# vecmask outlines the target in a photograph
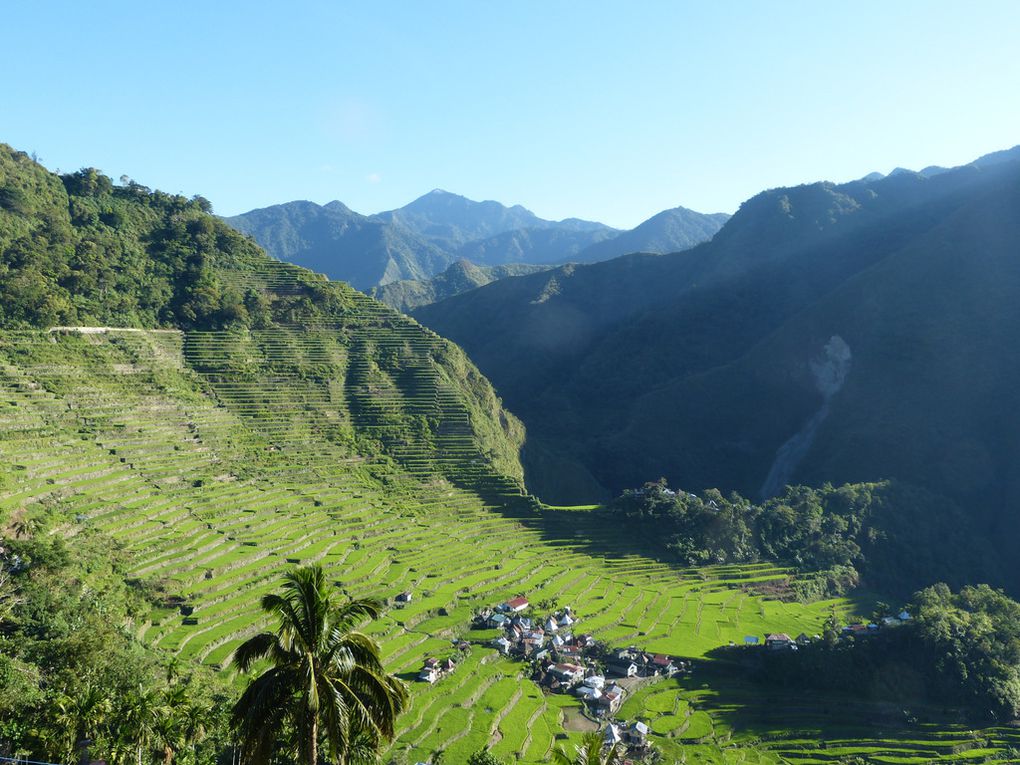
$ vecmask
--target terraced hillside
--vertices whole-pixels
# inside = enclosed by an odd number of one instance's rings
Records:
[[[816,629],[826,605],[808,608],[761,600],[742,585],[784,575],[771,568],[677,572],[639,556],[620,553],[612,529],[594,526],[586,513],[536,514],[521,498],[514,482],[484,467],[463,427],[464,411],[438,378],[413,396],[400,392],[400,404],[441,419],[436,451],[395,443],[392,457],[368,447],[388,442],[387,404],[401,389],[386,389],[373,364],[357,349],[370,342],[400,345],[394,335],[354,325],[342,328],[277,329],[244,333],[149,331],[4,331],[0,337],[0,461],[12,479],[0,500],[4,513],[46,510],[66,519],[66,533],[90,524],[119,539],[134,557],[134,576],[157,585],[165,600],[136,631],[143,641],[186,658],[224,667],[237,642],[262,626],[256,604],[287,566],[319,560],[350,594],[390,597],[405,588],[417,594],[413,603],[377,624],[391,670],[412,673],[427,654],[449,652],[451,638],[465,635],[473,611],[518,591],[575,605],[587,630],[612,643],[639,642],[657,650],[696,656],[728,640],[769,629]],[[465,756],[491,740],[499,751],[540,762],[576,706],[568,697],[546,697],[521,675],[522,667],[479,645],[453,676],[417,694],[395,747],[416,754],[440,747]],[[319,364],[350,370],[321,386],[306,372]],[[374,406],[364,405],[364,385],[373,385]]]
[[[412,678],[425,657],[451,655],[453,638],[467,638],[473,646],[454,673],[432,686],[414,683],[412,709],[403,717],[393,755],[421,760],[441,748],[454,763],[485,745],[523,762],[543,762],[558,738],[590,727],[569,696],[543,694],[522,664],[501,657],[485,644],[496,633],[467,629],[474,611],[519,592],[573,606],[580,628],[613,645],[638,644],[650,650],[696,658],[751,633],[817,631],[832,605],[783,603],[758,596],[754,585],[784,578],[790,573],[767,566],[677,570],[628,551],[624,534],[585,511],[531,509],[507,481],[501,490],[491,474],[462,472],[432,458],[366,456],[337,434],[349,434],[364,447],[357,425],[386,427],[361,406],[356,383],[320,389],[274,362],[280,358],[357,366],[357,330],[343,343],[338,332],[283,330],[245,333],[142,331],[77,332],[7,331],[0,334],[0,463],[11,479],[0,500],[4,513],[45,508],[66,518],[65,533],[90,525],[111,533],[134,556],[134,575],[158,586],[166,602],[135,628],[142,641],[190,659],[224,667],[238,641],[263,626],[256,602],[289,566],[319,560],[347,593],[388,598],[405,589],[415,596],[374,625],[391,670]],[[830,761],[856,748],[887,762],[1001,757],[1014,736],[1007,730],[971,733],[944,724],[933,730],[896,726],[879,737],[864,724],[875,708],[858,702],[860,722],[834,730],[817,704],[758,697],[756,690],[706,662],[681,681],[666,680],[636,690],[621,714],[650,721],[656,742],[665,754],[717,762]],[[840,731],[844,744],[818,742]],[[830,700],[833,708],[847,710],[846,700]]]
[[[575,699],[540,692],[524,665],[502,658],[488,645],[495,632],[467,629],[475,612],[517,594],[573,607],[578,629],[605,641],[699,660],[721,645],[771,631],[816,633],[830,612],[867,611],[857,602],[784,603],[761,595],[793,574],[769,565],[678,570],[647,557],[640,536],[600,514],[541,507],[523,492],[519,454],[524,432],[459,348],[378,303],[294,266],[276,262],[209,215],[203,202],[149,192],[136,184],[116,188],[93,170],[55,177],[20,154],[0,146],[0,518],[7,523],[45,517],[41,528],[73,539],[84,527],[100,528],[126,549],[137,585],[154,594],[152,612],[129,628],[153,649],[226,671],[239,641],[265,626],[256,603],[288,567],[318,561],[345,593],[388,598],[407,590],[413,599],[374,624],[390,670],[412,678],[425,656],[449,657],[457,637],[470,642],[457,671],[432,686],[418,684],[391,751],[394,758],[420,762],[442,748],[453,763],[486,745],[523,762],[545,762],[554,741],[591,727]],[[831,760],[816,750],[824,732],[805,711],[803,728],[790,719],[784,734],[763,714],[771,709],[711,659],[679,683],[636,688],[626,715],[650,720],[657,745],[670,757],[718,761]],[[1008,736],[994,731],[980,748],[918,744],[915,757],[1004,757]],[[906,723],[895,723],[895,742],[873,750],[884,756],[927,739]],[[866,725],[842,738],[863,737]]]

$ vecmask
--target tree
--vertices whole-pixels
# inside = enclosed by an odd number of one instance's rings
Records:
[[[575,746],[576,755],[570,755],[561,747],[557,747],[553,752],[553,762],[557,765],[617,765],[623,761],[623,753],[616,744],[608,746],[604,745],[603,736],[597,731],[592,731],[583,736],[580,744]]]
[[[118,731],[123,742],[132,746],[135,750],[137,765],[142,765],[144,751],[151,748],[158,735],[161,722],[169,712],[162,702],[159,691],[140,684],[124,701],[118,715]]]
[[[100,727],[106,720],[112,709],[110,700],[104,691],[97,683],[87,680],[77,692],[71,695],[63,694],[58,697],[54,704],[56,715],[57,728],[64,735],[63,754],[68,760],[72,760],[81,740],[95,740],[99,735]]]
[[[233,708],[231,724],[240,735],[244,762],[259,765],[268,763],[279,740],[289,745],[306,765],[318,764],[321,738],[328,744],[328,761],[341,765],[377,751],[382,741],[393,739],[395,721],[408,702],[407,690],[400,680],[384,672],[377,642],[355,629],[361,621],[379,617],[381,605],[375,600],[350,600],[341,604],[335,603],[321,566],[309,566],[285,574],[281,594],[266,594],[261,601],[262,609],[280,621],[276,633],[261,633],[244,642],[234,654],[234,664],[246,674],[263,658],[270,666],[250,683]]]
[[[497,757],[487,748],[475,752],[468,757],[467,765],[504,765],[503,761]]]
[[[824,624],[823,636],[825,644],[831,648],[838,644],[841,636],[841,624],[834,604],[829,615]]]

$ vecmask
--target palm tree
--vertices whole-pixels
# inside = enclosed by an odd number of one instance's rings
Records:
[[[572,756],[561,747],[557,747],[553,752],[553,762],[557,765],[617,765],[623,761],[623,754],[617,744],[605,746],[603,735],[596,730],[583,735],[580,744],[575,746],[576,754]]]
[[[67,760],[72,760],[81,741],[97,739],[101,727],[112,710],[112,703],[102,687],[88,678],[81,687],[71,694],[61,694],[55,701],[55,720],[65,739],[63,743],[64,755]]]
[[[377,750],[381,741],[392,739],[396,718],[406,705],[408,697],[404,683],[384,671],[377,642],[355,629],[362,620],[379,617],[381,605],[375,600],[350,600],[339,605],[334,601],[321,566],[309,566],[285,574],[281,593],[264,595],[261,608],[279,620],[277,632],[254,635],[237,649],[232,660],[241,671],[248,672],[259,660],[267,659],[270,666],[250,683],[232,710],[232,725],[239,732],[245,765],[266,765],[277,742],[288,731],[295,740],[289,742],[306,765],[318,764],[320,736],[328,742],[329,761],[342,765]]]
[[[169,711],[160,697],[159,690],[149,689],[140,684],[124,701],[118,715],[118,731],[122,740],[134,747],[137,765],[142,765],[144,751],[151,748],[158,735],[161,720],[168,715]]]

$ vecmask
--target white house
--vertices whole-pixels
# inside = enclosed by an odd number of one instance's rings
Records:
[[[492,645],[501,653],[508,656],[512,644],[505,636],[501,636],[492,641]]]
[[[514,613],[518,613],[527,609],[530,605],[528,599],[522,596],[520,596],[509,600],[504,605],[506,610]]]
[[[548,671],[563,684],[572,685],[579,683],[583,678],[584,672],[584,668],[578,665],[566,663],[560,663],[555,665]]]
[[[590,687],[586,685],[580,685],[575,690],[575,694],[583,701],[590,702],[597,701],[602,696],[602,692],[598,688]]]

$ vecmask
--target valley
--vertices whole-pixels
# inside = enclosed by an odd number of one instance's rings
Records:
[[[240,645],[273,624],[258,607],[287,573],[318,565],[337,594],[383,602],[383,613],[364,628],[380,645],[384,669],[409,684],[410,700],[381,756],[387,763],[465,762],[484,749],[504,762],[547,763],[557,746],[580,744],[586,731],[637,731],[664,760],[724,763],[837,763],[851,756],[884,763],[1013,761],[1019,743],[1012,727],[934,694],[905,667],[895,668],[912,682],[900,691],[875,682],[833,690],[762,678],[773,641],[805,655],[829,640],[837,653],[881,636],[879,612],[911,595],[869,590],[871,555],[902,584],[937,574],[960,584],[997,569],[975,567],[986,540],[978,534],[948,546],[943,524],[956,529],[965,510],[943,497],[892,482],[813,491],[794,487],[772,504],[668,488],[632,487],[633,513],[617,503],[550,505],[528,491],[536,474],[533,438],[464,351],[431,329],[339,282],[275,259],[210,215],[205,201],[153,192],[133,182],[119,187],[90,168],[65,177],[49,174],[23,154],[5,148],[0,237],[11,257],[0,279],[6,298],[0,335],[0,515],[5,525],[4,574],[31,579],[49,544],[64,545],[73,574],[87,591],[94,571],[74,569],[75,551],[104,543],[125,568],[119,584],[146,606],[127,608],[120,639],[156,666],[185,667],[226,695],[243,684],[233,660]],[[627,274],[615,296],[591,288],[577,306],[605,308],[598,320],[624,338],[632,301],[702,316],[721,292],[677,306],[663,301],[669,281],[654,304],[640,294],[648,271],[692,270],[712,282],[711,250],[746,236],[740,214],[710,245],[673,256],[635,255],[591,267],[571,266],[496,282],[433,305],[423,318],[502,295],[540,294],[523,312],[559,311],[581,283],[597,287],[602,271]],[[819,439],[870,357],[854,334],[829,335],[807,367],[817,397],[808,424]],[[570,609],[572,637],[546,655],[505,656],[504,627],[478,623],[494,606],[516,600],[536,623]],[[612,676],[612,657],[623,650],[681,671],[628,670],[608,714],[597,719],[572,689],[583,674]],[[586,326],[557,323],[568,343],[537,330],[530,338],[550,341],[534,368],[553,370],[597,340]],[[709,376],[725,372],[716,353],[741,354],[738,342],[687,362]],[[484,370],[512,330],[503,327],[483,354],[469,335],[463,344]],[[507,388],[518,403],[534,370],[521,363]],[[635,383],[607,373],[593,380],[594,395]],[[475,316],[473,333],[495,328],[497,301]],[[803,454],[795,454],[773,489],[797,474]],[[824,242],[809,223],[805,251]],[[706,526],[687,535],[690,508]],[[613,366],[594,352],[583,369]],[[700,394],[725,398],[732,390],[721,384]],[[552,413],[556,400],[546,391],[537,405]],[[569,683],[549,682],[558,670],[574,677]],[[560,469],[553,459],[542,474],[547,481]],[[622,475],[639,470],[620,458]],[[663,322],[650,311],[640,321]]]

